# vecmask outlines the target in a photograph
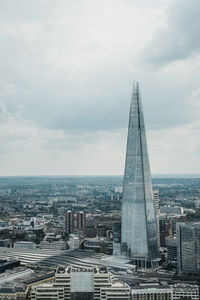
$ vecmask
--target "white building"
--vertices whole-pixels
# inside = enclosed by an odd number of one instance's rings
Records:
[[[62,266],[57,269],[54,282],[51,284],[45,284],[32,286],[31,299],[32,300],[52,299],[57,300],[71,299],[104,300],[130,300],[130,287],[126,284],[117,280],[112,281],[112,277],[108,272],[106,267],[79,268],[74,268],[70,266],[66,267]]]
[[[18,249],[21,248],[26,249],[30,249],[35,250],[36,248],[36,244],[32,242],[28,241],[18,241],[20,242],[15,242],[14,244],[14,248]]]

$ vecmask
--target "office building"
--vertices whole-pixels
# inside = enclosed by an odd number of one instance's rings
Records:
[[[185,299],[190,300],[199,300],[199,289],[198,285],[189,283],[177,283],[173,284],[173,300],[181,300]]]
[[[20,242],[15,242],[14,244],[14,248],[19,249],[19,248],[28,249],[35,250],[36,248],[36,244],[32,242],[28,241],[18,241]]]
[[[165,242],[167,250],[168,258],[168,262],[173,264],[177,264],[177,240],[175,236],[169,236],[165,238]]]
[[[66,233],[70,234],[74,232],[74,213],[71,211],[67,211],[65,214],[65,229]]]
[[[114,222],[112,226],[113,240],[113,255],[115,255],[119,256],[121,253],[121,223],[117,222],[115,222],[115,224]]]
[[[172,300],[173,298],[173,290],[171,286],[166,283],[164,285],[157,282],[151,282],[147,283],[141,283],[137,284],[133,287],[131,292],[132,296],[132,300]]]
[[[190,283],[180,283],[168,284],[168,283],[164,281],[162,282],[148,282],[144,283],[144,282],[137,284],[132,288],[131,292],[132,296],[132,300],[184,300],[182,299],[189,300],[199,300],[199,289],[198,285]]]
[[[166,217],[168,216],[160,216],[159,219],[159,234],[160,234],[159,238],[160,242],[159,240],[160,247],[166,247],[165,240],[166,242],[166,237],[169,236],[170,232],[169,233],[170,229],[170,220]]]
[[[178,266],[178,270],[179,274],[184,273],[194,273],[199,274],[200,272],[200,223],[195,223],[191,222],[191,223],[184,224],[186,223],[177,223],[177,227],[176,231],[177,237],[177,250]]]
[[[159,224],[160,210],[159,192],[159,190],[153,190],[154,199],[155,203],[156,221],[157,231],[158,243],[158,247],[160,247],[160,228]]]
[[[128,135],[127,142],[126,157],[124,179],[122,205],[121,244],[122,242],[122,254],[130,256],[134,264],[140,267],[154,266],[158,257],[158,244],[157,229],[154,197],[153,193],[147,145],[141,99],[138,82],[134,82],[129,119]]]
[[[50,284],[43,284],[32,286],[31,297],[32,300],[52,299],[57,300],[71,299],[76,300],[126,300],[130,299],[130,287],[126,284],[118,280],[113,280],[108,272],[106,267],[77,268],[60,266],[57,269],[54,282]]]

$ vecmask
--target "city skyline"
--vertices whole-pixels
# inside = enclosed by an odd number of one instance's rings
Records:
[[[1,68],[0,73],[0,176],[22,175],[116,175],[123,174],[126,142],[130,87],[133,80],[140,81],[143,93],[150,162],[152,173],[161,174],[198,174],[200,161],[200,112],[199,108],[200,98],[199,82],[200,74],[199,62],[200,48],[198,40],[200,3],[196,0],[190,2],[186,0],[171,1],[143,0],[139,1],[117,0],[95,2],[90,0],[69,2],[62,0],[57,3],[53,1],[29,1],[21,0],[17,3],[3,0],[0,5],[1,32],[0,37],[1,48],[0,53]]]

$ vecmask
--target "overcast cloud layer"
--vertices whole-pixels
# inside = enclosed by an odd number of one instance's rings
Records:
[[[142,94],[152,173],[200,173],[200,103],[200,0],[178,0],[174,1],[142,0],[76,0],[72,1],[36,0],[0,0],[0,171],[0,175],[21,175],[52,174],[93,175],[123,174],[130,99],[133,79],[139,81]]]

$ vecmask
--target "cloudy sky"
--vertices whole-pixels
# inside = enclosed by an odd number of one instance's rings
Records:
[[[129,110],[133,80],[139,80],[143,103],[152,173],[200,173],[200,0],[194,0],[38,0],[0,0],[0,175],[29,175],[50,174],[83,175],[123,175]]]

